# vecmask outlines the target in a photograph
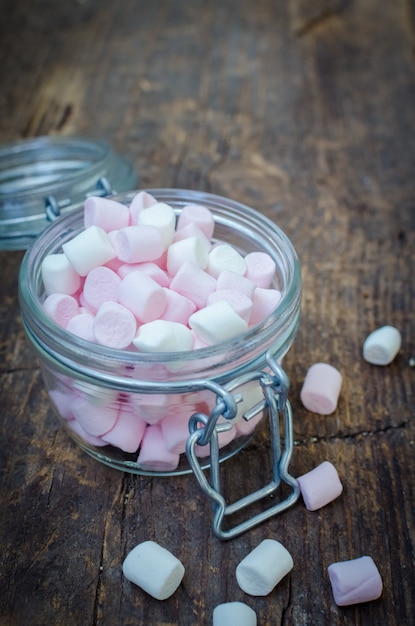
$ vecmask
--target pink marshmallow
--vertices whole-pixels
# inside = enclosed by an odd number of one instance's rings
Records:
[[[67,331],[83,339],[88,341],[95,342],[95,339],[93,331],[94,317],[91,313],[85,312],[81,312],[70,319],[66,327]]]
[[[171,289],[190,299],[198,308],[206,306],[208,297],[216,288],[216,279],[200,268],[186,261],[182,265],[170,283],[170,289]]]
[[[267,289],[271,286],[276,269],[276,263],[269,254],[262,252],[252,252],[245,255],[246,269],[245,276],[252,281],[259,287]]]
[[[209,305],[219,301],[225,301],[229,303],[237,314],[248,323],[252,311],[253,305],[252,300],[242,293],[231,289],[226,289],[218,290],[209,295],[207,303]]]
[[[62,245],[63,251],[77,273],[81,276],[86,276],[90,270],[97,266],[104,265],[116,257],[114,248],[108,235],[104,230],[97,226],[93,225],[81,232],[73,238]]]
[[[81,396],[74,398],[72,405],[72,410],[75,418],[86,432],[95,437],[100,437],[112,429],[117,421],[118,410],[116,405],[106,404],[102,402],[97,403],[85,396]]]
[[[212,246],[210,239],[207,238],[205,234],[195,223],[190,223],[178,230],[176,230],[173,236],[173,242],[175,242],[192,237],[196,237],[204,241],[208,250],[210,250]]]
[[[145,209],[150,207],[158,202],[152,195],[145,191],[141,191],[136,194],[130,204],[129,210],[130,212],[130,224],[134,225],[138,224],[138,217],[141,211]]]
[[[249,325],[253,326],[265,320],[277,306],[281,299],[281,291],[274,289],[266,289],[258,287],[254,290],[253,302],[253,306],[250,319],[249,320]]]
[[[44,310],[55,323],[64,328],[66,327],[71,318],[79,313],[79,306],[77,300],[72,296],[59,293],[55,293],[48,296],[43,303]]]
[[[166,298],[166,305],[160,319],[187,324],[189,316],[196,311],[196,305],[188,298],[168,288],[165,288]]]
[[[167,270],[170,275],[174,276],[182,266],[184,262],[189,262],[203,270],[206,268],[208,261],[208,256],[209,252],[208,247],[204,239],[197,237],[190,237],[175,242],[170,245],[167,251]]]
[[[93,311],[97,311],[104,302],[111,301],[116,302],[118,298],[118,289],[122,279],[113,271],[107,267],[103,266],[99,266],[91,270],[86,277],[83,289],[83,296],[87,307]]]
[[[98,226],[107,232],[125,227],[129,225],[130,213],[127,206],[119,202],[106,198],[91,196],[84,201],[84,227],[88,228],[93,225]]]
[[[43,259],[41,267],[41,274],[46,294],[49,295],[53,293],[61,293],[69,295],[75,294],[81,288],[81,277],[73,268],[65,254],[49,254]]]
[[[323,415],[328,415],[334,412],[336,408],[342,384],[342,376],[338,370],[332,366],[326,363],[316,363],[309,368],[306,375],[300,395],[301,400],[306,409],[315,413]]]
[[[306,508],[311,511],[317,510],[337,498],[343,492],[343,487],[338,475],[337,471],[333,465],[329,462],[325,461],[312,470],[301,476],[297,479]]]
[[[144,263],[130,264],[124,264],[120,266],[118,270],[118,274],[121,278],[125,278],[126,275],[134,271],[138,270],[143,273],[147,275],[157,282],[160,286],[164,287],[168,287],[170,283],[170,278],[166,272],[154,262],[142,262]]]
[[[383,588],[382,578],[376,565],[371,556],[362,556],[362,557],[346,561],[338,562],[332,564],[328,566],[328,572],[334,599],[338,606],[346,606],[376,600],[381,596]]]
[[[128,453],[133,453],[137,451],[142,440],[146,427],[146,423],[138,417],[127,407],[122,407],[118,414],[118,418],[113,428],[102,436],[102,440]]]
[[[217,286],[216,288],[218,291],[224,289],[232,289],[244,294],[251,300],[253,299],[254,292],[256,288],[256,284],[251,280],[237,273],[227,269],[226,269],[221,272],[217,278]]]
[[[139,271],[134,271],[126,276],[121,282],[118,291],[118,300],[135,315],[140,322],[149,322],[160,318],[165,308],[167,301],[167,297],[164,288],[149,276]]]
[[[49,392],[49,396],[53,405],[56,409],[59,415],[64,419],[69,421],[75,419],[73,412],[72,407],[73,400],[75,396],[71,393],[66,392],[59,389],[50,389]]]
[[[161,472],[166,471],[173,471],[178,467],[180,456],[178,453],[170,452],[167,448],[159,425],[152,425],[147,427],[143,437],[137,461],[137,462],[144,470]]]
[[[165,248],[162,236],[160,232],[155,226],[149,225],[135,225],[123,228],[117,231],[113,239],[113,244],[118,258],[124,262],[131,263],[154,261],[160,257],[164,253]]]
[[[167,449],[172,452],[181,454],[185,452],[186,446],[186,442],[189,436],[189,418],[195,411],[187,408],[180,413],[171,413],[167,415],[161,420],[160,425],[162,433]]]
[[[97,312],[93,322],[93,332],[95,341],[101,345],[116,349],[124,349],[130,346],[136,333],[137,326],[135,318],[131,311],[121,304],[113,302],[105,302],[100,307]]]
[[[69,428],[77,435],[86,443],[95,447],[101,447],[109,445],[99,437],[96,437],[87,432],[78,421],[75,419],[67,422]]]
[[[214,230],[214,218],[212,213],[206,206],[195,204],[190,204],[183,207],[177,221],[177,230],[180,230],[190,224],[195,224],[205,235],[209,240],[212,238]]]
[[[137,394],[139,393],[133,395],[133,402],[132,407],[135,414],[140,418],[150,424],[155,424],[157,423],[166,416],[170,409],[170,397],[166,394]]]

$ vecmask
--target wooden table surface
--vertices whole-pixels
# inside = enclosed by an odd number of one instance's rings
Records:
[[[327,459],[335,465],[345,489],[340,497],[316,512],[307,511],[301,499],[292,508],[231,541],[220,541],[211,533],[212,511],[193,475],[162,478],[129,475],[103,466],[76,447],[60,427],[49,405],[37,362],[23,334],[17,298],[18,271],[23,251],[1,252],[0,424],[0,626],[89,625],[211,625],[213,607],[227,601],[244,601],[257,612],[258,624],[294,626],[329,625],[415,625],[415,493],[414,356],[415,144],[414,3],[410,0],[380,3],[376,0],[222,0],[182,2],[178,0],[79,0],[72,2],[0,0],[0,142],[45,135],[81,135],[107,139],[115,149],[131,158],[140,175],[139,188],[174,187],[205,190],[242,201],[271,218],[287,233],[298,251],[303,271],[303,310],[299,333],[283,364],[291,382],[295,444],[290,469],[298,477]],[[169,600],[157,601],[123,578],[121,566],[127,552],[143,540],[153,539],[179,556],[187,571],[178,591]],[[267,597],[248,597],[236,584],[235,569],[240,560],[266,537],[280,540],[294,557],[293,569]],[[385,585],[380,600],[341,609],[334,602],[326,568],[330,563],[372,555]],[[329,362],[340,370],[344,379],[337,410],[327,418],[309,412],[301,405],[300,392],[307,369],[317,361]],[[260,437],[222,466],[225,493],[248,489],[269,470],[267,439]],[[370,332],[387,323],[399,328],[403,347],[389,366],[374,366],[362,360],[362,342]]]

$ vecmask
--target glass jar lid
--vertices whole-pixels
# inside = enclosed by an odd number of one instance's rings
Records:
[[[24,249],[30,246],[38,235],[58,216],[69,212],[81,204],[88,195],[106,196],[135,188],[137,176],[131,161],[115,153],[105,141],[73,137],[38,137],[0,145],[0,250]]]

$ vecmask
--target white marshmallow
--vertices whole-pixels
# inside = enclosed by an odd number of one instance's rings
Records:
[[[183,324],[176,322],[165,320],[155,320],[141,325],[133,341],[134,346],[139,350],[145,352],[174,352],[192,350],[193,337],[189,328]]]
[[[181,561],[165,548],[153,541],[145,541],[137,546],[128,554],[123,563],[123,573],[126,578],[141,588],[153,597],[159,600],[163,600],[169,598],[177,590],[184,576],[185,569]]]
[[[250,553],[240,562],[236,569],[236,576],[238,584],[244,592],[254,596],[264,596],[269,594],[285,575],[289,573],[293,567],[293,559],[287,549],[280,542],[270,539],[265,539]]]
[[[226,270],[230,270],[240,275],[244,275],[246,271],[246,263],[244,259],[235,248],[228,244],[218,244],[212,248],[212,249],[209,253],[207,268],[208,273],[217,278],[222,271]]]
[[[73,268],[65,254],[50,254],[43,259],[41,267],[41,274],[46,294],[60,293],[68,295],[72,295],[81,287],[81,279],[79,274]]]
[[[174,276],[186,261],[204,270],[207,267],[209,250],[208,245],[204,239],[196,236],[192,236],[175,242],[170,245],[167,252],[167,269],[169,274]]]
[[[143,209],[138,215],[138,224],[152,226],[156,227],[159,231],[162,237],[165,248],[167,248],[172,242],[175,229],[176,219],[175,213],[172,207],[164,203],[160,202],[148,208]]]
[[[236,602],[228,602],[216,606],[213,612],[213,626],[257,626],[257,617],[255,611],[250,607],[244,603],[234,601]]]
[[[228,302],[224,301],[218,301],[197,311],[189,317],[189,326],[201,339],[209,345],[217,344],[230,338],[247,330],[248,326],[247,322],[239,316]]]
[[[401,335],[398,329],[392,326],[386,325],[372,332],[366,339],[363,345],[363,356],[366,361],[372,364],[379,365],[387,365],[391,363],[399,352],[401,345]]]
[[[75,271],[81,276],[86,276],[90,270],[100,265],[103,265],[116,257],[116,254],[107,233],[100,227],[94,225],[81,232],[76,236],[62,245],[62,249]]]

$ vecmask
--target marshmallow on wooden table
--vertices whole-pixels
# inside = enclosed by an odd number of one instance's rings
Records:
[[[178,467],[180,458],[179,453],[173,452],[168,450],[164,439],[160,425],[156,424],[152,424],[147,427],[144,433],[138,457],[137,462],[142,468],[148,471],[167,472],[173,471]]]
[[[159,231],[162,237],[165,249],[171,244],[175,230],[176,216],[172,207],[165,203],[160,202],[142,210],[138,215],[138,225],[147,225],[156,227]]]
[[[92,311],[97,311],[102,304],[107,301],[111,301],[116,302],[118,298],[118,289],[121,282],[120,276],[106,266],[99,266],[94,268],[87,274],[83,288],[83,297],[86,304]]]
[[[392,326],[386,325],[372,332],[365,340],[363,346],[363,356],[366,361],[375,365],[387,365],[391,363],[398,353],[401,347],[401,335],[398,329]]]
[[[257,626],[257,617],[255,611],[245,603],[234,601],[236,602],[228,602],[216,606],[213,612],[213,626]]]
[[[121,407],[119,411],[117,420],[111,430],[102,435],[102,440],[128,453],[132,453],[137,451],[142,440],[146,427],[146,423],[133,413],[131,408]]]
[[[139,191],[134,197],[131,202],[129,207],[130,217],[130,224],[135,226],[138,222],[138,216],[141,211],[152,206],[153,205],[158,203],[158,200],[148,193],[144,191]]]
[[[118,300],[136,316],[139,321],[144,323],[158,319],[162,314],[166,305],[167,298],[163,288],[154,280],[149,276],[139,271],[135,271],[125,276],[126,277],[120,283],[118,291]]]
[[[246,269],[245,276],[254,282],[259,287],[269,289],[275,274],[276,268],[276,264],[270,255],[264,252],[258,252],[260,251],[248,253],[245,257]]]
[[[158,229],[152,225],[132,225],[115,231],[112,236],[112,240],[116,255],[121,261],[129,263],[134,263],[154,261],[162,255],[165,249],[162,235]]]
[[[217,278],[222,271],[226,269],[230,270],[240,275],[244,275],[246,270],[246,264],[245,260],[239,252],[235,248],[228,244],[221,243],[214,246],[208,254],[207,272],[216,278]]]
[[[80,313],[71,318],[66,326],[66,330],[79,337],[82,339],[93,342],[95,342],[95,338],[93,330],[94,319],[94,315],[88,312],[80,312]]]
[[[371,556],[362,556],[362,557],[329,565],[328,571],[334,599],[338,606],[346,606],[371,601],[377,599],[381,596],[383,587],[381,576],[377,567]]]
[[[84,201],[84,224],[85,228],[95,225],[98,226],[107,232],[125,227],[129,225],[130,215],[129,208],[125,205],[119,202],[106,198],[91,196]]]
[[[278,305],[281,299],[282,295],[280,291],[276,289],[268,289],[257,287],[254,292],[252,299],[253,305],[248,325],[253,326],[265,320]]]
[[[212,238],[214,230],[214,218],[212,213],[206,206],[195,204],[188,204],[183,207],[177,221],[177,230],[180,230],[190,224],[195,224],[205,235],[209,240]]]
[[[73,238],[62,245],[63,251],[77,273],[81,276],[86,276],[91,269],[98,266],[103,265],[112,260],[117,256],[108,234],[100,227],[94,225],[82,231]]]
[[[49,295],[53,293],[61,293],[69,295],[75,294],[79,289],[81,285],[81,277],[74,269],[65,254],[61,253],[57,254],[49,254],[43,259],[41,267],[41,275],[46,294]]]
[[[158,319],[141,325],[138,329],[137,333],[133,340],[134,346],[139,350],[145,352],[178,352],[191,350],[193,341],[191,332],[189,328],[181,323]]]
[[[171,289],[190,299],[199,308],[206,306],[208,295],[216,289],[216,279],[205,271],[191,263],[186,261],[182,265],[173,278],[170,284]]]
[[[231,338],[238,334],[245,332],[248,327],[247,322],[235,312],[229,302],[223,301],[219,301],[198,310],[189,317],[189,327],[205,342],[210,345],[216,344]]]
[[[166,305],[160,319],[165,320],[187,324],[189,318],[196,310],[196,305],[188,298],[168,288],[165,288],[166,300]]]
[[[69,323],[70,319],[79,313],[79,305],[77,300],[72,296],[59,293],[52,293],[43,301],[43,308],[53,321],[61,327],[66,328],[67,324]]]
[[[185,573],[185,569],[181,561],[165,548],[153,541],[146,541],[139,544],[128,554],[123,563],[123,573],[126,578],[138,586],[153,597],[159,600],[164,600],[170,597],[176,591],[180,584]]]
[[[342,376],[336,368],[326,363],[316,363],[308,369],[300,394],[301,400],[306,409],[312,412],[323,415],[328,415],[334,412],[336,408],[342,384]]]
[[[182,266],[184,262],[189,262],[203,270],[207,267],[209,250],[205,240],[202,238],[196,236],[192,236],[172,243],[167,250],[167,270],[170,275],[174,276]]]
[[[94,319],[92,327],[95,341],[101,345],[116,349],[124,349],[131,345],[136,333],[137,325],[134,315],[130,310],[121,304],[114,302],[104,302],[98,310]]]
[[[297,478],[300,489],[306,508],[311,511],[316,510],[324,506],[339,496],[343,492],[343,487],[338,475],[337,471],[333,464],[325,460],[323,463],[301,476]]]
[[[264,596],[269,594],[285,575],[289,573],[293,567],[293,560],[290,553],[280,542],[270,539],[265,539],[239,563],[236,569],[236,575],[237,581],[242,590],[250,595],[259,596]]]
[[[252,301],[256,287],[256,283],[246,277],[225,268],[217,277],[217,290],[228,289],[232,289],[244,294]]]
[[[253,305],[252,301],[248,296],[233,289],[217,289],[208,297],[207,304],[209,305],[219,301],[225,301],[229,303],[237,314],[248,323],[252,311]]]

